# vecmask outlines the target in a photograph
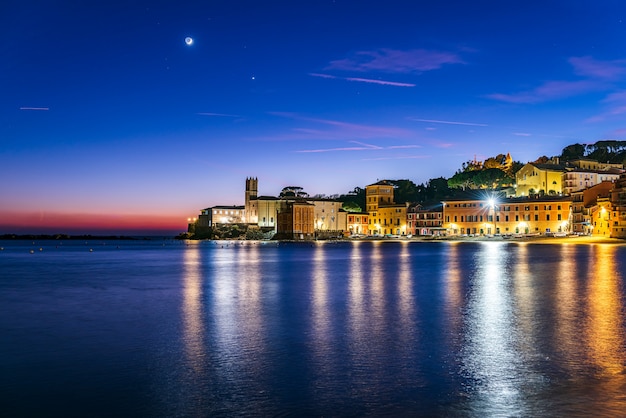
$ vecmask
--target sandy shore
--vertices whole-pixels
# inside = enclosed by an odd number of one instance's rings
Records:
[[[602,237],[603,236],[586,236],[564,237],[550,237],[540,236],[515,238],[487,237],[482,236],[480,237],[450,237],[438,239],[432,239],[414,238],[410,240],[423,241],[438,241],[461,242],[478,242],[487,241],[510,242],[520,242],[538,244],[603,244],[626,245],[626,240],[622,239]]]

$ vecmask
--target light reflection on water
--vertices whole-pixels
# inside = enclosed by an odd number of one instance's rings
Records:
[[[204,243],[147,248],[144,242],[115,253],[111,245],[88,254],[75,244],[34,256],[8,244],[0,257],[0,326],[11,345],[0,344],[0,415],[94,415],[93,398],[111,398],[98,409],[102,415],[214,416],[250,415],[367,416],[620,416],[626,408],[625,246],[603,245],[541,245],[501,242],[465,243],[397,243],[375,242],[286,244]],[[69,393],[77,400],[70,406],[58,402]],[[49,393],[49,382],[56,382],[57,391]],[[37,398],[39,407],[26,401]]]

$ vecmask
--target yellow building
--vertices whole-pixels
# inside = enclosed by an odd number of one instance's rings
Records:
[[[406,223],[407,217],[407,206],[404,204],[393,204],[389,205],[380,205],[378,208],[376,220],[374,226],[377,231],[376,233],[383,235],[396,235],[403,236],[407,234],[407,227]]]
[[[592,234],[596,236],[608,237],[612,237],[612,231],[613,221],[615,218],[615,214],[609,197],[603,197],[597,199],[597,205],[591,209],[591,221],[593,229]]]
[[[611,237],[616,238],[626,238],[626,174],[622,174],[619,179],[615,182],[610,194],[610,198],[613,214],[612,230]]]
[[[368,231],[370,235],[374,234],[381,235],[407,235],[406,221],[407,217],[407,208],[405,204],[396,204],[394,200],[394,186],[388,181],[385,180],[366,186],[366,203],[369,224]]]
[[[562,178],[566,170],[564,166],[556,164],[548,164],[528,163],[516,172],[516,196],[528,196],[536,194],[545,195],[559,195],[563,193]]]
[[[570,231],[570,219],[571,199],[567,197],[553,197],[545,196],[538,198],[508,198],[501,200],[477,199],[455,199],[444,202],[443,214],[444,218],[444,226],[450,236],[460,235],[527,234],[541,234]]]

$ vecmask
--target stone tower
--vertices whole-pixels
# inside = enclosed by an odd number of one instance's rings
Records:
[[[246,179],[245,192],[245,218],[247,223],[258,223],[258,218],[256,200],[258,193],[258,179],[251,177]]]

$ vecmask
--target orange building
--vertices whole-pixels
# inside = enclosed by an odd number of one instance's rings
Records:
[[[368,222],[369,217],[367,213],[349,212],[347,214],[347,227],[350,235],[361,234],[367,235],[369,231]]]
[[[552,197],[544,196],[535,198],[506,198],[502,200],[478,199],[460,199],[445,201],[443,211],[444,225],[449,235],[481,235],[504,234],[541,234],[571,231],[570,217],[572,201],[570,197]]]
[[[277,230],[275,238],[283,239],[306,240],[311,240],[315,238],[314,222],[315,216],[315,206],[305,201],[288,201],[283,209],[277,213]]]

